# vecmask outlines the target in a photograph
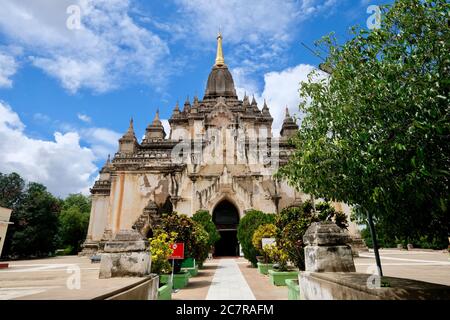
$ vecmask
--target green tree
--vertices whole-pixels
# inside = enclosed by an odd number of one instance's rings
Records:
[[[258,227],[263,224],[274,223],[275,219],[275,214],[267,214],[263,212],[256,210],[249,210],[244,216],[239,223],[237,233],[237,237],[242,248],[243,253],[245,258],[251,262],[253,266],[256,266],[257,262],[256,256],[258,255],[258,251],[254,247],[252,243],[253,234]]]
[[[60,212],[60,201],[47,191],[45,186],[37,183],[29,183],[27,188],[17,206],[13,215],[14,229],[11,242],[11,254],[22,257],[37,256],[46,256],[54,253],[56,246],[56,237],[58,230],[58,216]]]
[[[449,227],[448,207],[449,203],[450,146],[449,103],[450,79],[450,2],[443,0],[398,0],[391,6],[382,7],[383,17],[381,28],[370,31],[356,27],[352,29],[353,38],[340,46],[334,36],[327,36],[317,43],[328,51],[326,67],[332,70],[332,74],[324,79],[311,74],[308,82],[301,84],[300,94],[304,101],[300,106],[305,115],[298,133],[293,140],[296,150],[288,164],[279,170],[279,175],[287,179],[291,185],[315,196],[344,202],[355,206],[357,216],[364,217],[370,212],[378,225],[391,226],[389,232],[402,239],[416,239],[426,236],[446,246]]]
[[[17,173],[5,174],[0,173],[0,206],[3,207],[8,208],[13,210],[10,220],[14,223],[8,227],[8,233],[7,231],[3,249],[2,256],[6,257],[11,254],[11,247],[12,237],[17,227],[17,221],[15,212],[19,203],[23,197],[24,192],[26,185],[24,180]]]
[[[19,174],[15,173],[8,174],[4,174],[0,173],[0,206],[11,209],[14,209],[17,204],[20,200],[22,196],[23,192],[25,188],[25,182]]]
[[[206,232],[208,233],[209,237],[208,243],[209,247],[213,246],[220,238],[220,235],[215,225],[212,220],[212,217],[207,210],[199,210],[193,215],[192,219],[199,224],[202,225]]]
[[[75,254],[81,250],[81,246],[86,237],[89,222],[91,202],[89,198],[81,194],[71,194],[63,201],[61,213],[59,216],[59,238],[60,242],[71,254]]]

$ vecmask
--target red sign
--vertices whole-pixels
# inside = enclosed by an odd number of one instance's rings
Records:
[[[169,259],[184,259],[184,243],[176,243],[170,245],[171,249],[173,249],[173,252]]]

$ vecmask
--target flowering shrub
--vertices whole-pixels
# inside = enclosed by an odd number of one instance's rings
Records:
[[[263,250],[270,260],[276,262],[278,265],[278,270],[281,271],[286,271],[288,270],[288,266],[287,266],[289,259],[287,252],[281,248],[277,247],[277,245],[275,244],[271,244],[264,246]]]
[[[172,232],[169,234],[162,230],[156,230],[154,237],[150,239],[150,247],[151,257],[152,261],[151,268],[152,273],[161,274],[167,274],[171,273],[171,266],[168,260],[169,256],[174,252],[170,247],[170,244],[174,243],[178,233]]]
[[[252,243],[257,252],[263,255],[264,261],[264,263],[271,263],[270,258],[263,249],[262,246],[262,238],[275,238],[277,230],[276,226],[273,224],[263,224],[258,227],[253,234],[252,241]]]

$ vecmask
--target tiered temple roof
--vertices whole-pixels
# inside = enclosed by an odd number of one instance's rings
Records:
[[[218,105],[225,104],[229,111],[238,119],[271,128],[273,119],[266,101],[260,111],[254,95],[250,101],[246,93],[241,101],[237,96],[233,79],[223,56],[222,37],[219,33],[216,59],[209,76],[204,96],[202,100],[195,96],[192,103],[188,96],[181,111],[178,101],[169,120],[172,129],[178,125],[189,126],[192,120],[203,120],[206,125],[209,116],[215,111]],[[167,169],[179,166],[172,163],[171,156],[172,149],[178,144],[180,140],[174,140],[167,136],[157,111],[153,121],[148,125],[142,142],[138,143],[134,130],[132,118],[127,131],[119,141],[119,150],[105,170],[121,169],[133,169],[146,168],[150,163],[153,168]],[[299,128],[287,110],[279,141],[281,164],[287,161],[290,147],[287,140]],[[269,141],[273,139],[269,132]]]

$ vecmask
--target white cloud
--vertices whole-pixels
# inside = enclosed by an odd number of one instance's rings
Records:
[[[286,1],[256,0],[243,1],[237,0],[218,0],[214,1],[202,0],[177,0],[176,2],[180,5],[183,17],[196,22],[190,25],[198,31],[198,35],[205,40],[209,40],[215,37],[221,27],[224,37],[231,43],[239,43],[243,41],[255,44],[263,42],[272,41],[276,38],[282,41],[287,39],[289,33],[288,29],[299,15],[301,7],[297,6],[297,1],[290,0]]]
[[[104,92],[115,88],[121,84],[124,78],[150,83],[157,84],[164,78],[164,70],[156,63],[169,53],[167,45],[155,34],[139,26],[129,14],[131,6],[130,0],[45,0],[37,1],[15,0],[0,0],[0,30],[11,40],[23,46],[33,65],[59,80],[64,88],[73,93],[83,88],[91,89],[97,92]],[[81,9],[81,29],[70,30],[66,25],[68,17],[67,8],[76,3]]]
[[[275,129],[280,130],[285,116],[285,109],[288,108],[291,115],[299,115],[300,94],[299,91],[301,82],[307,81],[307,76],[316,68],[306,64],[301,64],[294,67],[283,70],[279,72],[272,72],[265,74],[264,78],[265,84],[264,89],[261,96],[266,99],[268,105],[273,118],[274,118],[273,127]]]
[[[167,119],[161,119],[162,124],[164,128],[164,130],[166,134],[166,138],[168,138],[170,136],[171,128],[169,123]]]
[[[109,129],[103,128],[97,128],[93,128],[81,129],[80,134],[81,138],[89,144],[92,151],[97,159],[106,159],[108,155],[114,155],[118,148],[118,141],[122,135],[116,132]]]
[[[34,121],[41,124],[45,124],[51,121],[51,120],[49,116],[41,113],[35,113],[33,116]]]
[[[77,115],[78,119],[86,123],[91,123],[92,119],[87,115],[86,114],[78,113]]]
[[[18,64],[14,56],[0,51],[0,88],[11,88],[13,83],[11,79],[11,78],[16,72],[18,68]]]
[[[39,140],[28,137],[25,132],[25,126],[21,121],[18,115],[4,102],[0,102],[0,155],[0,172],[6,173],[17,172],[27,180],[39,182],[45,185],[55,195],[64,196],[70,193],[86,191],[93,181],[92,176],[98,170],[95,164],[96,156],[90,148],[80,146],[80,135],[76,132],[68,132],[64,134],[58,132],[54,132],[54,140]]]

